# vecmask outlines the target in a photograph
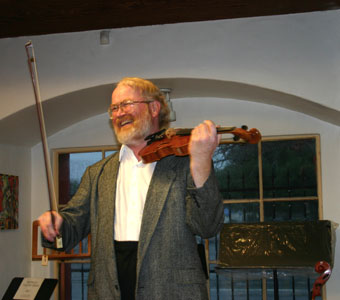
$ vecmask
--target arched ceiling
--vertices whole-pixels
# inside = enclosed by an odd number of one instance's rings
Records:
[[[101,0],[60,0],[56,1],[34,0],[5,0],[0,3],[0,38],[36,35],[105,29],[188,22],[264,16],[331,10],[340,8],[340,0],[241,0],[173,0],[169,1],[163,0],[127,0],[123,1]]]
[[[242,83],[216,80],[188,78],[166,78],[164,79],[151,79],[155,84],[161,88],[172,88],[171,99],[203,97],[208,98],[219,98],[243,100],[273,105],[306,114],[329,123],[340,126],[340,112],[326,107],[303,98],[281,92]],[[109,105],[114,84],[106,84],[77,91],[43,101],[43,108],[47,134],[49,136],[83,120],[106,112]],[[5,118],[0,121],[0,144],[7,144],[25,146],[30,147],[40,142],[40,134],[35,105],[33,105]]]

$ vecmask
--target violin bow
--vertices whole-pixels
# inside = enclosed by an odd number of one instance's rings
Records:
[[[54,186],[53,182],[53,178],[47,140],[45,125],[42,107],[40,93],[39,83],[36,62],[33,45],[31,41],[30,41],[25,44],[26,52],[28,59],[28,64],[32,82],[35,97],[37,114],[38,115],[39,125],[44,156],[45,166],[48,187],[50,210],[52,224],[55,229],[55,219],[52,210],[58,212],[58,207],[56,199],[56,195]],[[56,248],[63,248],[61,235],[56,236]]]

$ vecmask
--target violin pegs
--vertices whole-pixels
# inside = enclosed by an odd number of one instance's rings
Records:
[[[240,136],[235,135],[233,138],[234,141],[239,141],[240,140]]]
[[[248,126],[247,125],[243,125],[240,127],[244,130],[248,130]]]

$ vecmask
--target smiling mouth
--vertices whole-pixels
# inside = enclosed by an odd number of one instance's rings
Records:
[[[122,120],[118,122],[118,127],[121,128],[128,125],[133,123],[133,119],[129,119],[131,118],[123,120]]]

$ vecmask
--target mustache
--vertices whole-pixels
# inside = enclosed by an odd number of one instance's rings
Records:
[[[131,115],[125,115],[117,118],[115,124],[116,122],[116,125],[120,126],[124,125],[124,123],[130,122],[135,120],[135,118]]]

